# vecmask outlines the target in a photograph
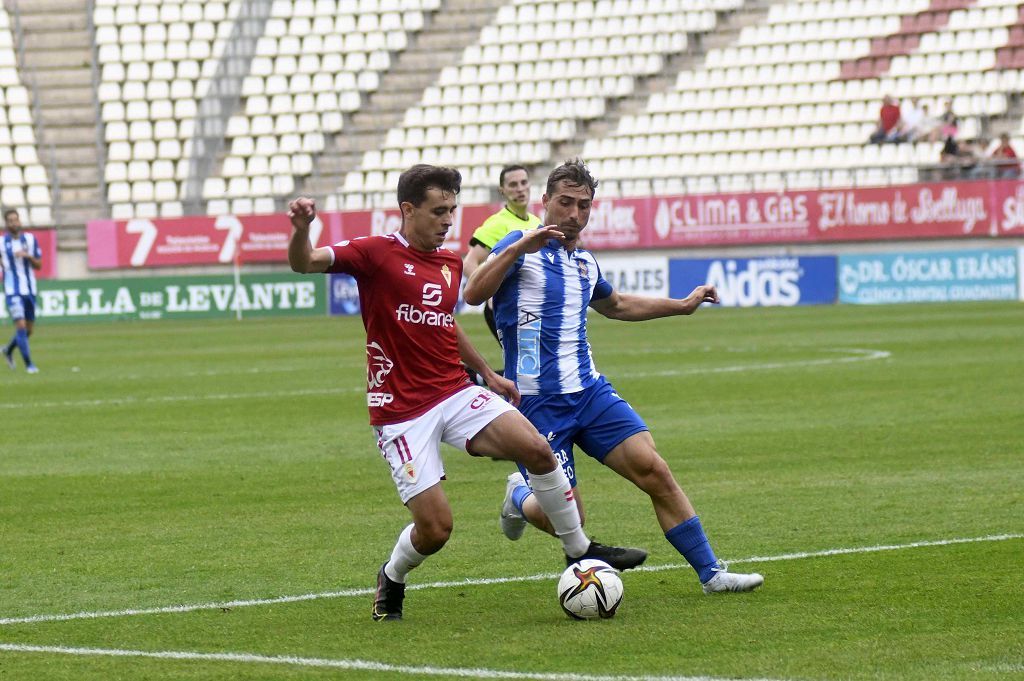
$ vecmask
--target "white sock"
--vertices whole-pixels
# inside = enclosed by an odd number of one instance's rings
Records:
[[[416,551],[411,540],[411,534],[414,524],[409,524],[400,534],[389,560],[384,569],[386,575],[392,580],[399,583],[405,583],[408,573],[423,562],[428,557]]]
[[[530,481],[535,496],[540,505],[562,543],[565,551],[570,557],[579,557],[585,553],[591,543],[582,530],[578,508],[572,494],[570,484],[561,467],[556,467],[554,471],[546,474],[530,473]]]

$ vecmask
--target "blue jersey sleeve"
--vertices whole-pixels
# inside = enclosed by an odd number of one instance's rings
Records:
[[[488,259],[492,259],[516,242],[524,237],[524,233],[522,230],[515,230],[510,232],[495,244]],[[525,256],[520,256],[506,274],[506,277],[518,271],[522,266],[525,260]]]

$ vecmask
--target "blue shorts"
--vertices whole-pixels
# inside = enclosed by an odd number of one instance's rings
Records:
[[[647,425],[628,403],[617,394],[611,384],[602,375],[595,384],[580,392],[560,395],[523,395],[519,409],[547,440],[573,488],[576,484],[573,445],[577,445],[587,455],[601,462],[611,450],[634,434],[648,430]],[[521,472],[528,477],[527,471],[520,465]]]
[[[6,305],[8,313],[13,321],[24,320],[34,323],[35,317],[35,296],[29,295],[6,295]]]

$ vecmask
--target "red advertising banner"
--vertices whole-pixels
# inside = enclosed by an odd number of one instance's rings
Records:
[[[929,183],[898,186],[610,199],[596,200],[582,243],[595,250],[751,245],[765,244],[1024,235],[1024,181],[986,181]],[[245,262],[286,262],[290,226],[285,215],[226,216],[90,222],[87,228],[89,267],[95,269],[231,263],[236,257]],[[318,246],[353,238],[395,232],[402,224],[398,209],[321,213],[311,232]],[[475,228],[500,207],[496,204],[459,206],[446,246],[463,253]]]
[[[51,279],[57,277],[57,231],[53,229],[26,228],[25,231],[29,232],[36,237],[40,247],[42,256],[42,265],[40,269],[35,272],[38,279]]]
[[[1006,182],[953,182],[880,187],[692,196],[655,198],[653,246],[694,246],[908,239],[946,237],[986,236],[992,234],[994,187]]]
[[[168,266],[231,264],[236,258],[242,262],[286,262],[291,226],[285,214],[244,216],[225,215],[163,219],[105,220],[89,222],[87,226],[88,262],[90,269],[141,268]],[[318,247],[357,237],[390,233],[398,230],[402,223],[399,210],[382,210],[320,213],[311,228],[311,239]],[[460,252],[465,250],[473,230],[499,207],[491,205],[459,206],[445,246]]]
[[[1012,236],[1019,237],[1024,236],[1024,182],[1009,181],[994,182],[992,202],[993,208],[993,219],[992,236]]]

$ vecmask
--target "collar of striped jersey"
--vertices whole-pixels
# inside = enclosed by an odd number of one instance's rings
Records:
[[[569,251],[556,239],[552,238],[547,241],[543,248],[546,250],[551,250],[556,252],[560,251],[565,252],[567,256],[570,260],[578,258],[579,247],[578,246],[571,251]]]

